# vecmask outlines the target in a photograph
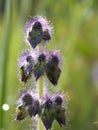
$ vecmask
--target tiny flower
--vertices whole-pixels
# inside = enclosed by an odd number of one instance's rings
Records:
[[[28,106],[33,104],[35,98],[36,99],[37,98],[35,94],[36,93],[32,93],[34,92],[30,89],[26,90],[21,91],[20,96],[18,102],[18,104],[21,104],[25,106]]]
[[[53,108],[53,104],[51,98],[46,98],[45,102],[42,104],[42,109],[41,118],[44,125],[46,129],[46,130],[51,129],[53,121],[54,121],[54,117]]]
[[[50,51],[49,54],[48,60],[54,58],[54,59],[60,68],[62,64],[62,59],[60,53],[60,51],[58,50],[52,50],[54,51]]]
[[[57,85],[59,77],[60,77],[61,71],[60,66],[59,68],[60,60],[60,56],[58,52],[56,51],[52,51],[54,52],[50,52],[48,61],[46,67],[46,74],[48,78],[53,85]]]
[[[27,83],[27,81],[31,78],[33,71],[33,69],[35,62],[31,52],[24,52],[20,58],[19,60],[19,64],[20,74],[21,82],[26,83]]]
[[[31,46],[34,48],[41,42],[42,38],[42,27],[40,22],[36,21],[33,26],[31,31],[29,32],[28,37],[29,38],[27,38]]]
[[[62,105],[63,100],[61,96],[56,96],[54,102],[56,105]]]
[[[25,119],[26,115],[26,113],[25,109],[23,105],[22,105],[18,106],[18,107],[16,111],[16,119],[14,119],[20,121],[24,119]]]
[[[26,90],[22,92],[20,96],[19,103],[20,104],[23,106],[26,112],[30,117],[35,116],[40,113],[41,108],[40,107],[40,103],[38,99],[38,97],[36,97],[36,95],[31,91],[33,90]]]
[[[41,16],[37,16],[35,17],[30,19],[27,23],[25,33],[26,31],[26,37],[25,35],[26,39],[26,42],[31,45],[31,47],[35,48],[37,45],[43,41],[47,41],[51,39],[52,32],[52,28],[53,28],[46,19],[47,18],[45,18]]]
[[[23,52],[20,57],[18,61],[18,66],[19,68],[25,64],[26,60],[27,57],[31,55],[32,57],[32,53],[29,51],[25,51],[27,52]]]
[[[46,58],[46,57],[43,53],[39,55],[38,60],[40,62],[45,62]]]
[[[40,114],[40,110],[41,110],[40,106],[40,102],[38,100],[34,100],[33,104],[29,106],[27,110],[30,116],[30,117],[35,116],[38,114]]]
[[[34,100],[32,96],[31,95],[27,93],[28,94],[25,94],[22,98],[22,99],[24,106],[28,106],[33,104]]]
[[[46,57],[44,53],[41,53],[38,58],[38,60],[34,67],[34,75],[36,79],[37,80],[38,80],[40,76],[44,75],[44,73],[46,69]]]
[[[52,39],[51,38],[51,37],[47,28],[44,32],[43,30],[42,40],[43,38],[44,41]]]
[[[66,119],[65,112],[65,107],[63,107],[62,103],[63,105],[63,99],[61,95],[56,95],[53,101],[54,107],[54,117],[61,127],[62,127],[63,124],[65,127],[66,123]]]

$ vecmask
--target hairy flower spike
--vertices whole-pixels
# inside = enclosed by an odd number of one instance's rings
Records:
[[[36,117],[37,114],[40,117],[45,128],[47,130],[51,129],[54,120],[56,120],[58,122],[61,127],[66,125],[66,109],[64,103],[64,98],[62,94],[60,93],[55,94],[46,96],[44,97],[43,93],[44,89],[44,82],[43,77],[45,73],[46,75],[49,80],[53,85],[57,85],[60,77],[61,71],[61,59],[60,52],[58,51],[46,51],[45,48],[45,42],[51,40],[52,36],[53,28],[50,23],[45,17],[39,16],[35,16],[37,17],[29,18],[31,19],[27,22],[25,30],[25,38],[26,42],[30,45],[31,49],[29,51],[25,52],[20,56],[19,61],[18,67],[20,75],[21,82],[26,84],[32,76],[35,78],[36,85],[38,90],[38,94],[36,96],[34,89],[30,90],[32,89],[23,90],[18,101],[18,103],[16,111],[16,120],[19,121],[23,120],[28,116],[31,118]],[[43,128],[41,123],[39,119],[38,121],[38,130],[42,130]]]
[[[25,38],[27,43],[31,45],[32,48],[36,48],[37,45],[43,41],[45,42],[46,41],[50,40],[52,35],[52,30],[53,28],[46,19],[47,18],[45,18],[41,16],[37,16],[35,17],[30,19],[27,23],[25,31],[26,35]]]

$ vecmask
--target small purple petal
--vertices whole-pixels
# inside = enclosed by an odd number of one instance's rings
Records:
[[[20,56],[19,61],[19,67],[23,66],[25,64],[27,56],[31,55],[31,53],[32,52],[28,51],[26,52],[25,52]]]
[[[54,119],[49,119],[51,120],[47,119],[49,120],[45,119],[47,120],[42,120],[44,125],[46,129],[47,130],[51,129]]]
[[[27,89],[29,90],[25,90],[21,91],[19,100],[18,101],[18,105],[21,104],[23,104],[23,97],[26,95],[31,95],[32,99],[37,100],[38,98],[37,94],[32,91],[33,90]]]
[[[58,66],[60,67],[62,65],[62,61],[60,53],[61,52],[57,50],[55,51],[50,51],[49,54],[48,60],[50,60],[54,57],[56,57],[58,60]]]
[[[18,64],[19,68],[24,65],[25,65],[27,61],[27,57],[29,56],[33,56],[32,57],[36,63],[36,61],[38,56],[38,52],[36,51],[29,51],[31,50],[24,52],[23,53],[20,57],[18,61]]]

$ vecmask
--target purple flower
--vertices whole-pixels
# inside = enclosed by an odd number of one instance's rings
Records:
[[[49,80],[53,85],[57,85],[61,72],[60,66],[61,62],[61,59],[58,51],[51,51],[49,54],[49,55],[46,67],[46,74]]]
[[[32,105],[35,98],[37,101],[38,97],[37,94],[32,91],[31,89],[27,89],[29,90],[25,90],[21,91],[19,101],[18,99],[18,104],[24,104],[25,106],[25,103],[29,105]]]
[[[34,100],[32,96],[33,95],[31,95],[29,93],[25,94],[22,98],[22,99],[24,106],[28,106],[33,104]]]
[[[62,95],[58,93],[58,94],[55,95],[53,100],[54,108],[54,117],[57,122],[58,122],[61,127],[62,127],[63,124],[65,127],[66,123],[66,117],[65,113],[66,109],[64,105],[63,95],[62,97]]]
[[[20,57],[18,61],[18,66],[19,68],[28,62],[28,58],[26,57],[30,56],[33,57],[31,58],[35,60],[33,61],[36,61],[38,53],[37,51],[33,51],[30,50],[23,52]]]
[[[34,67],[34,75],[37,81],[40,77],[40,76],[44,75],[44,73],[46,69],[46,57],[44,53],[40,53],[42,54],[39,54],[37,62]]]
[[[54,58],[54,59],[60,68],[62,64],[62,59],[60,53],[60,51],[58,50],[52,50],[54,51],[50,51],[49,54],[48,59],[49,61]]]
[[[40,102],[37,95],[36,94],[31,91],[33,90],[24,90],[26,91],[22,91],[20,97],[18,101],[18,106],[17,110],[18,110],[16,114],[17,114],[17,119],[19,116],[20,121],[21,120],[25,118],[25,115],[29,115],[30,117],[35,116],[38,114],[39,115],[41,110],[40,103]]]
[[[35,48],[37,45],[43,41],[47,41],[51,39],[52,33],[52,31],[53,27],[49,24],[51,23],[47,21],[45,17],[39,16],[35,16],[37,17],[32,18],[27,22],[25,32],[25,39],[28,44],[32,46],[31,47]]]
[[[19,60],[19,66],[18,64],[19,70],[19,71],[21,82],[25,83],[29,82],[28,81],[31,77],[33,73],[34,65],[36,61],[35,58],[36,58],[36,54],[34,53],[32,53],[28,51],[26,52],[24,52],[21,56]]]
[[[40,114],[41,109],[39,100],[35,100],[34,98],[34,101],[32,105],[29,105],[27,110],[30,117],[35,116]]]
[[[51,98],[49,97],[45,97],[45,99],[43,103],[42,104],[41,117],[43,123],[46,129],[46,130],[51,129],[53,121],[54,121],[54,115],[53,111],[54,113],[53,108],[53,103]]]

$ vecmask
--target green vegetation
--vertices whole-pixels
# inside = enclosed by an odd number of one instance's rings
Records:
[[[47,50],[55,49],[60,50],[61,54],[63,57],[62,73],[58,83],[59,83],[56,88],[51,85],[50,89],[55,89],[51,91],[63,90],[68,95],[68,99],[67,122],[66,130],[98,130],[98,35],[98,4],[97,0],[42,0],[44,1],[38,0],[6,0],[4,5],[2,0],[0,2],[0,115],[0,124],[0,130],[28,130],[33,127],[27,124],[31,122],[29,119],[22,122],[21,123],[14,121],[15,113],[16,102],[18,98],[20,90],[21,90],[25,87],[18,81],[17,75],[18,77],[17,68],[17,61],[22,51],[29,48],[25,46],[24,35],[24,28],[26,21],[30,16],[34,16],[38,14],[43,15],[50,19],[53,24],[55,30],[54,33],[53,38],[47,46]],[[7,111],[1,111],[1,103],[7,103],[11,108]],[[56,122],[52,125],[54,130],[65,130],[65,128],[61,128]],[[1,125],[2,125],[4,129],[1,129]]]

